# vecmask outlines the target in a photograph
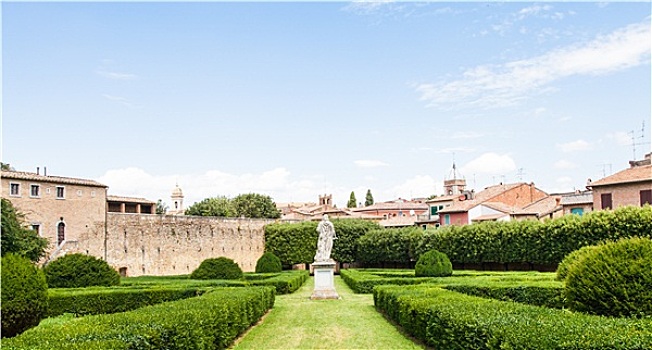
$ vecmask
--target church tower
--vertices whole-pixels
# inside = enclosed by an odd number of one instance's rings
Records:
[[[462,194],[465,190],[466,186],[466,181],[457,171],[455,162],[453,162],[452,169],[447,179],[444,180],[444,196],[453,195],[458,195]]]
[[[184,197],[183,193],[181,189],[177,184],[175,188],[172,191],[171,197],[172,201],[172,206],[169,210],[168,213],[172,215],[184,215],[185,210],[183,206],[183,201]]]

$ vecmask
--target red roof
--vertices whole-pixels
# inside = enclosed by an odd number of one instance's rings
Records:
[[[652,165],[644,165],[629,168],[616,173],[591,183],[587,186],[595,187],[628,183],[639,182],[652,181]]]

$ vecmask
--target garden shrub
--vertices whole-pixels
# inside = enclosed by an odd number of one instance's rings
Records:
[[[1,323],[2,337],[12,337],[38,324],[46,316],[48,305],[47,285],[43,272],[27,259],[13,254],[8,254],[0,259],[2,288],[0,310],[2,317]]]
[[[424,284],[415,286],[380,286],[374,289],[374,305],[411,335],[423,341],[429,346],[436,349],[613,349],[626,349],[639,350],[652,348],[652,319],[609,318],[566,311],[476,297],[442,289],[431,285]]]
[[[556,280],[561,281],[565,280],[566,277],[571,266],[585,257],[594,249],[598,246],[592,245],[590,246],[585,246],[568,254],[560,263],[556,271]]]
[[[224,257],[220,257],[218,258],[210,258],[203,261],[198,268],[193,271],[190,276],[191,279],[225,279],[229,280],[240,279],[243,277],[243,273],[240,267],[231,259]]]
[[[120,284],[120,278],[119,273],[115,270],[105,261],[92,256],[81,254],[70,254],[58,258],[44,267],[47,283],[50,288],[73,288],[95,286],[112,286]]]
[[[635,237],[604,244],[592,250],[582,259],[571,266],[566,278],[565,289],[564,293],[569,307],[573,310],[599,315],[623,317],[639,317],[652,316],[652,240],[647,238],[639,238]]]
[[[415,266],[415,277],[443,277],[452,275],[452,265],[450,260],[445,254],[435,250],[431,250],[422,255],[418,260]]]
[[[255,273],[273,273],[282,271],[282,264],[280,260],[274,253],[270,252],[265,252],[258,260],[256,264]]]

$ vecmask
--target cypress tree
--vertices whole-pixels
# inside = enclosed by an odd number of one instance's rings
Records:
[[[356,208],[357,206],[356,202],[357,203],[354,191],[352,191],[350,195],[350,198],[348,202],[347,203],[347,208]]]
[[[369,206],[374,204],[374,200],[370,190],[369,188],[366,194],[365,205],[365,206]]]

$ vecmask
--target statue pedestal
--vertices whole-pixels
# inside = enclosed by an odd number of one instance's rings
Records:
[[[336,291],[334,284],[335,261],[328,261],[326,262],[314,262],[312,265],[314,269],[314,276],[315,286],[310,300],[334,299],[338,299],[340,298]]]

